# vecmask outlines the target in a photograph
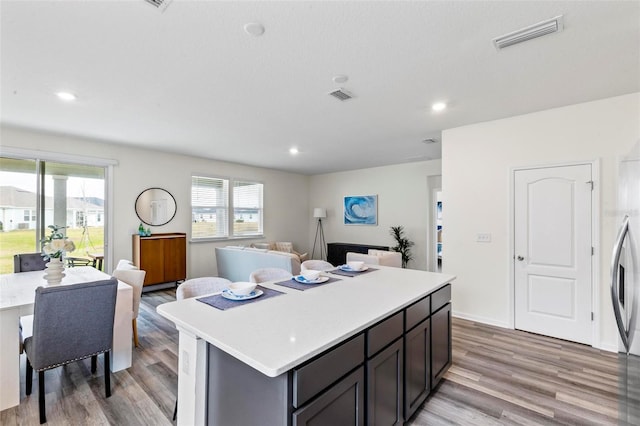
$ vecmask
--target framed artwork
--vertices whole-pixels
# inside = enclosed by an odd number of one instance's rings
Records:
[[[344,225],[377,225],[377,195],[369,195],[365,196],[344,196]]]

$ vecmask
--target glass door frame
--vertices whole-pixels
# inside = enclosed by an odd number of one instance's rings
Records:
[[[110,271],[113,263],[113,237],[114,233],[112,224],[113,218],[113,167],[119,163],[116,160],[110,159],[36,150],[7,147],[0,147],[0,156],[17,159],[31,160],[35,160],[38,173],[37,190],[39,195],[37,198],[36,207],[39,212],[44,203],[44,162],[56,162],[98,167],[104,167],[105,171],[105,191],[104,210],[105,214],[104,237],[104,271]],[[36,247],[43,235],[43,225],[41,215],[38,213],[36,220]]]

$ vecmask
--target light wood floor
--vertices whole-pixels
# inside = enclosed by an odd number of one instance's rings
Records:
[[[603,352],[581,345],[522,332],[492,327],[454,318],[453,332],[454,362],[444,379],[409,425],[483,425],[506,424],[535,425],[567,424],[578,425],[617,425],[617,359],[615,354]],[[138,322],[141,347],[134,349],[132,368],[112,374],[112,397],[104,398],[104,382],[101,374],[91,375],[88,360],[46,372],[46,400],[48,425],[156,425],[171,424],[177,389],[177,333],[173,325],[155,313],[155,306],[175,299],[173,289],[143,294]],[[0,412],[0,426],[38,424],[37,375],[34,375],[33,395],[24,397],[24,363],[23,359],[21,379],[22,400],[19,406]]]

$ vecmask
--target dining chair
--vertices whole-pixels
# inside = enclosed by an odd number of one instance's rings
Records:
[[[262,268],[253,271],[250,275],[249,280],[253,283],[260,283],[268,281],[283,279],[290,279],[293,275],[288,271],[284,269],[278,268]]]
[[[400,268],[402,265],[402,258],[400,253],[388,251],[379,251],[369,250],[369,254],[358,253],[354,252],[347,252],[346,257],[346,261],[362,261],[367,264],[396,267]]]
[[[112,346],[116,299],[118,282],[115,278],[106,280],[51,287],[38,287],[35,292],[33,335],[23,341],[27,359],[26,372],[26,395],[31,395],[33,370],[38,371],[38,395],[40,420],[41,424],[46,422],[45,401],[45,371],[63,365],[91,357],[91,372],[96,373],[97,355],[103,353],[105,392],[107,398],[111,396],[109,359]]]
[[[333,270],[337,267],[326,261],[322,260],[306,260],[301,265],[301,271],[309,270],[313,270],[326,271]]]
[[[20,254],[14,254],[14,273],[34,271],[41,270],[45,270],[47,261],[43,258],[41,253],[22,253]]]
[[[179,285],[176,291],[176,299],[181,300],[213,293],[219,292],[227,288],[231,281],[227,279],[219,277],[201,277],[199,278],[193,278],[185,281]]]
[[[117,269],[113,271],[112,276],[129,285],[133,288],[133,304],[132,327],[134,343],[135,347],[138,347],[139,343],[138,339],[137,320],[141,298],[142,291],[146,274],[146,271],[137,269]]]

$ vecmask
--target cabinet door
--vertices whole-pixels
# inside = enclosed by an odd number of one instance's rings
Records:
[[[387,426],[403,424],[403,389],[404,385],[403,374],[403,339],[398,339],[397,341],[374,357],[367,361],[367,425]]]
[[[168,282],[182,280],[186,279],[186,238],[177,237],[175,238],[168,238],[164,240],[164,273],[163,282]]]
[[[431,329],[430,324],[430,319],[427,319],[405,334],[405,394],[404,415],[405,419],[409,419],[426,398],[430,391],[430,333]]]
[[[432,387],[438,383],[446,372],[452,361],[451,332],[451,304],[449,303],[431,316],[432,335]]]
[[[164,245],[162,239],[140,239],[140,263],[139,268],[146,271],[144,285],[150,285],[164,282]]]
[[[316,426],[335,425],[337,426],[364,425],[364,367],[361,367],[338,382],[318,397],[294,412],[292,415],[292,426]]]

